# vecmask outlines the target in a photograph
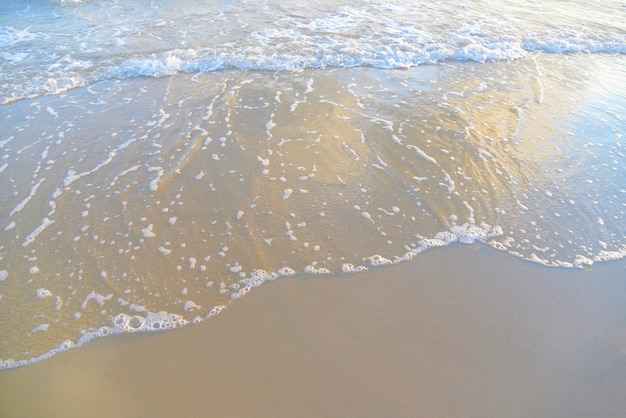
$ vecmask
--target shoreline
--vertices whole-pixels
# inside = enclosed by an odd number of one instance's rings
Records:
[[[353,275],[325,276],[297,276],[266,283],[209,321],[166,333],[125,334],[99,339],[39,363],[0,372],[0,415],[7,416],[326,416],[617,416],[626,409],[626,306],[622,303],[626,290],[626,261],[606,262],[585,270],[542,267],[480,245],[454,245],[420,254],[414,260]]]

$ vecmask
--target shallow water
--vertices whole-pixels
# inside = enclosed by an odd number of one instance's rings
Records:
[[[272,3],[227,5],[191,1],[179,18],[168,18],[173,2],[153,2],[144,17],[138,3],[89,1],[1,6],[2,25],[14,14],[31,19],[21,27],[3,26],[0,38],[3,47],[1,89],[3,94],[0,173],[0,358],[2,367],[14,367],[111,333],[175,328],[205,319],[265,281],[296,273],[350,273],[413,258],[426,249],[455,242],[482,243],[547,266],[582,267],[626,255],[625,152],[622,148],[626,99],[623,19],[606,20],[607,13],[624,14],[624,9],[607,2],[579,22],[553,4],[543,12],[560,18],[558,28],[528,15],[531,4],[504,16],[482,4],[458,8],[458,2],[419,7],[398,2],[384,6],[320,4],[312,8]]]

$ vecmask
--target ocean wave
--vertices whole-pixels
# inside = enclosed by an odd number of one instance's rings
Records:
[[[173,50],[130,59],[109,70],[108,75],[117,78],[141,76],[162,77],[179,73],[208,72],[226,69],[283,71],[296,71],[308,69],[334,67],[371,67],[385,69],[401,69],[450,61],[496,62],[512,60],[525,57],[532,53],[561,54],[626,54],[626,39],[558,38],[553,37],[543,38],[534,36],[520,40],[510,38],[492,39],[461,38],[449,43],[429,44],[409,39],[383,40],[368,43],[360,41],[348,42],[329,41],[325,43],[312,39],[307,42],[296,42],[265,47],[260,43],[245,47],[226,45],[220,48]]]
[[[0,103],[62,92],[108,79],[123,79],[137,77],[164,77],[183,73],[210,72],[228,69],[272,71],[299,71],[318,68],[371,67],[385,69],[401,69],[424,65],[434,65],[448,61],[469,61],[482,63],[514,60],[533,54],[626,54],[626,33],[616,24],[599,28],[594,24],[575,25],[571,22],[541,26],[535,21],[524,21],[526,15],[504,17],[492,12],[443,5],[426,7],[411,4],[379,6],[367,4],[346,6],[337,5],[335,10],[313,11],[306,17],[293,15],[267,5],[259,21],[249,25],[251,10],[217,10],[215,27],[207,27],[206,15],[164,19],[167,6],[146,10],[146,15],[132,24],[137,8],[107,8],[100,2],[87,2],[79,8],[94,8],[83,17],[87,27],[70,12],[65,19],[76,28],[40,26],[41,15],[29,27],[0,27]],[[108,15],[106,26],[98,23],[104,10]],[[56,0],[62,4],[86,2],[82,0]]]

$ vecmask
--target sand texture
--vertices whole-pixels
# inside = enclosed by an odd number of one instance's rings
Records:
[[[619,416],[626,412],[626,291],[626,263],[608,263],[586,271],[543,268],[479,246],[456,246],[427,253],[414,261],[353,276],[288,278],[268,283],[208,322],[178,331],[106,338],[32,366],[0,373],[0,416],[14,417],[145,416],[155,417],[192,416],[332,416],[414,416],[548,417]]]

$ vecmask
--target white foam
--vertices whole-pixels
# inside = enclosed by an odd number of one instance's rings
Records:
[[[294,270],[288,267],[282,267],[277,272],[279,276],[284,277],[288,277],[293,276],[297,273]]]
[[[144,317],[137,315],[129,316],[122,313],[117,315],[111,319],[113,324],[113,329],[109,328],[109,332],[117,333],[122,332],[137,332],[160,331],[168,330],[183,327],[189,323],[182,316],[162,311],[155,313],[148,312]]]
[[[32,330],[31,329],[31,333],[42,332],[46,332],[48,329],[50,325],[49,323],[45,323],[39,325]]]
[[[620,24],[589,20],[573,27],[559,24],[537,30],[531,14],[511,16],[516,25],[504,25],[498,20],[472,7],[464,9],[463,16],[448,11],[445,5],[417,11],[414,3],[406,2],[396,10],[383,10],[377,4],[340,5],[326,13],[313,13],[310,17],[281,15],[277,19],[276,10],[267,9],[271,15],[262,16],[237,38],[226,37],[221,41],[219,35],[211,46],[196,44],[183,48],[169,48],[165,39],[147,32],[137,34],[152,36],[164,45],[157,54],[152,47],[142,49],[142,43],[128,42],[124,35],[97,36],[90,38],[89,48],[105,51],[112,41],[119,46],[109,53],[94,61],[77,59],[84,47],[77,39],[72,43],[33,42],[35,38],[48,36],[29,26],[25,29],[8,27],[0,29],[0,57],[9,65],[17,65],[32,54],[47,56],[39,65],[28,65],[33,73],[16,78],[3,89],[0,101],[5,103],[23,98],[64,91],[71,88],[104,80],[143,77],[163,77],[183,73],[211,72],[233,68],[245,70],[294,71],[310,68],[345,67],[405,68],[454,60],[483,62],[515,59],[539,53],[553,54],[574,53],[598,54],[598,53],[626,54],[626,38]],[[185,19],[184,23],[173,19],[172,24],[185,24],[188,31],[197,32],[205,19]],[[226,31],[235,34],[231,29],[238,26],[239,13],[231,19],[225,19]],[[305,96],[313,91],[313,80],[308,79],[304,92]],[[212,102],[208,107],[207,116],[212,116]],[[147,17],[158,11],[146,9]],[[273,98],[280,104],[280,91]],[[64,2],[76,2],[80,0],[60,0]],[[67,49],[78,53],[68,55]],[[290,110],[295,110],[297,100]]]
[[[264,168],[265,167],[269,166],[270,162],[269,158],[265,159],[259,156],[257,156],[257,161],[261,162],[261,164]]]
[[[492,226],[484,223],[477,225],[469,222],[459,226],[453,226],[450,230],[453,234],[457,236],[459,241],[464,244],[470,244],[476,241],[485,242],[490,239],[503,235],[502,227],[496,226]]]
[[[151,191],[157,191],[159,187],[159,184],[165,172],[163,168],[161,167],[149,167],[147,172],[157,172],[157,177],[150,181],[149,186]]]
[[[43,219],[41,224],[27,236],[25,240],[22,244],[23,247],[25,247],[32,243],[41,232],[46,228],[53,223],[55,222],[53,221],[46,217],[46,218]]]
[[[422,149],[415,145],[406,145],[407,150],[408,149],[413,149],[416,153],[419,156],[428,161],[433,163],[434,164],[438,164],[438,162],[432,157],[425,153]]]
[[[7,279],[8,277],[8,271],[3,269],[4,270],[0,270],[0,281],[3,281]]]
[[[129,305],[129,309],[136,312],[144,312],[148,313],[149,312],[146,307],[142,305],[139,305],[132,303]]]
[[[77,174],[74,170],[68,170],[66,177],[63,182],[65,187],[69,187],[72,183],[79,179],[90,175],[96,172],[110,163],[111,163],[119,151],[125,148],[136,140],[131,138],[127,141],[119,145],[114,149],[110,151],[107,157],[90,170],[82,172]]]
[[[47,105],[46,110],[52,117],[58,118],[58,114],[52,107],[48,106]]]
[[[35,194],[43,181],[46,179],[42,178],[32,187],[28,196],[23,200],[10,212],[9,216],[12,216],[14,213],[19,212],[26,206]]]
[[[130,333],[139,332],[165,331],[186,326],[189,322],[179,315],[168,313],[164,311],[155,313],[147,312],[145,317],[137,315],[130,316],[122,313],[111,318],[112,323],[112,327],[105,326],[95,329],[81,331],[82,335],[76,343],[66,340],[48,352],[34,358],[15,361],[14,359],[0,360],[0,370],[7,369],[11,369],[39,362],[47,359],[57,354],[80,346],[97,338],[126,332]],[[222,305],[212,308],[207,317],[208,318],[221,312],[226,307]],[[32,331],[44,331],[48,329],[49,324],[41,324]]]
[[[94,291],[90,292],[85,298],[82,303],[82,308],[85,309],[89,301],[94,300],[99,306],[103,306],[105,302],[111,300],[113,296],[113,293],[109,294],[105,296],[97,293]]]
[[[149,224],[146,228],[144,228],[141,230],[144,237],[147,238],[151,238],[156,236],[154,232],[153,231],[153,224]]]
[[[374,255],[366,258],[369,260],[371,266],[380,266],[393,264],[394,263],[390,260],[380,255]]]
[[[189,300],[185,302],[183,309],[188,312],[192,312],[195,310],[201,309],[201,306],[190,300]]]
[[[307,265],[304,270],[304,272],[308,274],[319,275],[327,275],[331,274],[331,271],[326,268],[318,268],[311,264],[312,265]]]
[[[53,293],[48,290],[44,288],[38,288],[36,292],[38,298],[41,299],[47,298],[53,296]]]
[[[353,264],[349,263],[344,263],[342,266],[342,272],[347,273],[356,273],[365,271],[370,270],[366,267],[361,265],[355,267]]]
[[[594,262],[602,262],[618,260],[622,259],[626,257],[626,247],[622,249],[615,251],[608,251],[604,250],[599,252],[593,259]]]
[[[226,308],[226,306],[224,305],[220,305],[218,306],[214,306],[209,312],[207,316],[207,318],[211,318],[210,317],[218,314],[221,313],[222,310]]]
[[[135,165],[121,172],[113,179],[109,185],[111,187],[112,187],[116,184],[119,179],[127,174],[128,174],[137,170],[142,166],[140,165]]]
[[[247,294],[250,290],[259,286],[268,281],[274,280],[279,277],[279,274],[275,273],[268,272],[264,270],[254,270],[250,278],[245,278],[239,281],[238,284],[239,289],[235,293],[231,294],[231,300],[237,299]]]
[[[310,93],[313,92],[313,86],[314,82],[313,78],[310,78],[307,82],[306,86],[306,90],[304,92],[305,95]]]

